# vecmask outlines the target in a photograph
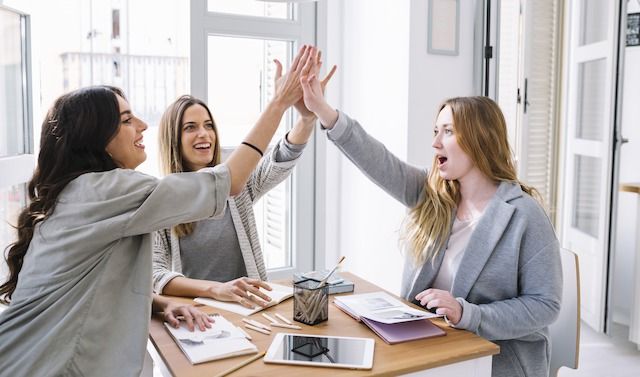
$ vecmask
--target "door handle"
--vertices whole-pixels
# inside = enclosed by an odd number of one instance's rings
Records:
[[[529,79],[525,78],[524,85],[524,106],[523,110],[525,115],[527,113],[527,109],[530,104],[528,100],[528,80]]]

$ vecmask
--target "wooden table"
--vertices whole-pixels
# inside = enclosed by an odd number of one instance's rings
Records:
[[[638,345],[638,349],[640,349],[640,230],[636,229],[635,262],[634,272],[635,279],[632,290],[631,313],[629,336],[629,340]],[[640,183],[624,183],[620,185],[620,191],[629,193],[640,194]],[[636,224],[640,223],[640,195],[637,201],[637,215]]]
[[[267,364],[259,360],[229,375],[231,376],[276,376],[280,377],[307,376],[396,376],[411,373],[411,376],[491,376],[491,356],[500,352],[498,346],[468,331],[453,329],[446,325],[442,319],[433,319],[434,323],[446,331],[446,336],[407,342],[389,346],[364,325],[354,320],[332,304],[329,304],[329,320],[315,326],[309,326],[295,322],[303,327],[302,331],[273,327],[271,336],[247,330],[260,351],[266,351],[277,332],[288,332],[304,334],[332,335],[373,338],[375,342],[373,370],[359,371],[346,369]],[[195,365],[191,365],[164,327],[159,318],[153,318],[150,327],[150,339],[169,372],[177,377],[204,376],[212,376],[236,365],[251,356],[242,356]],[[291,320],[293,309],[293,299],[288,299],[280,304],[252,315],[251,318],[267,324],[266,319],[259,313],[279,313]],[[352,274],[342,273],[347,279],[354,281],[356,289],[354,293],[365,293],[383,290],[378,287]],[[231,322],[243,328],[240,315],[207,307],[200,308],[209,313],[218,312]],[[189,299],[175,298],[187,302],[193,302]]]

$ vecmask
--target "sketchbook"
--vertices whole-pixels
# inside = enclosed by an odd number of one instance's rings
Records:
[[[361,321],[366,325],[388,344],[394,344],[409,341],[433,337],[443,336],[447,333],[442,329],[435,325],[428,319],[391,324],[385,324],[362,317]]]
[[[274,306],[287,299],[293,296],[293,288],[273,283],[268,283],[272,290],[273,291],[260,290],[272,299],[264,308],[257,305],[254,309],[247,308],[238,303],[221,301],[210,298],[199,297],[194,299],[198,303],[239,314],[243,316],[248,316],[265,309]]]
[[[181,322],[181,327],[176,329],[165,322],[165,326],[179,347],[192,364],[194,364],[258,352],[257,347],[246,339],[246,335],[237,327],[220,315],[213,315],[214,322],[211,327],[203,331],[196,329],[192,332],[187,329],[185,322]]]
[[[380,323],[389,324],[414,321],[437,317],[441,317],[441,315],[437,315],[430,312],[412,308],[401,301],[384,292],[375,292],[369,293],[334,297],[334,304],[339,308],[358,320],[364,317]]]

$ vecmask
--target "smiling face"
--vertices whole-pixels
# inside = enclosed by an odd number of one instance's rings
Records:
[[[193,172],[205,167],[210,166],[214,158],[216,143],[216,134],[214,124],[207,110],[199,104],[195,104],[186,109],[182,118],[181,131],[181,151],[184,167]]]
[[[146,160],[146,155],[142,132],[147,129],[147,124],[134,116],[127,101],[116,94],[118,100],[120,115],[120,125],[116,134],[107,145],[106,150],[110,155],[115,163],[121,168],[134,169]]]
[[[471,158],[462,149],[458,143],[455,132],[453,118],[453,113],[451,108],[448,104],[440,112],[437,118],[434,130],[434,139],[432,145],[440,176],[446,180],[460,180],[477,168]]]

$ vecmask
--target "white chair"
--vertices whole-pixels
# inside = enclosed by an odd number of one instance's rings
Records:
[[[563,280],[562,302],[560,312],[556,321],[549,326],[551,342],[551,357],[549,375],[551,377],[556,377],[560,368],[564,366],[574,369],[578,368],[580,332],[580,281],[579,273],[578,256],[570,250],[564,249],[560,250],[562,264]]]

